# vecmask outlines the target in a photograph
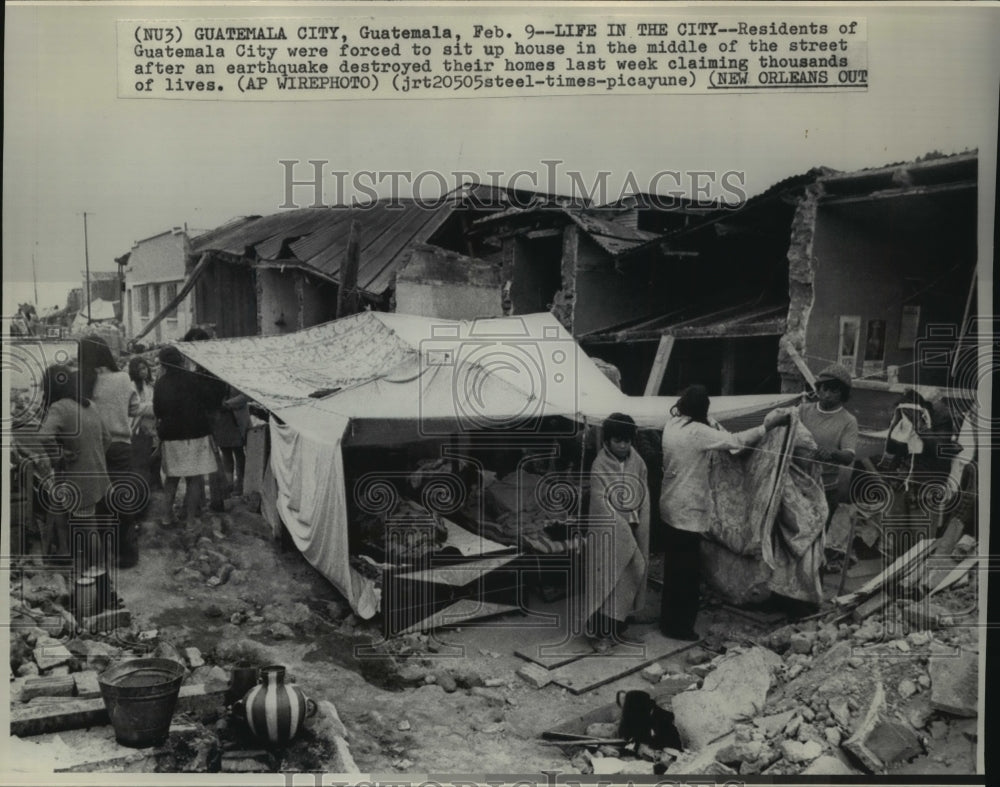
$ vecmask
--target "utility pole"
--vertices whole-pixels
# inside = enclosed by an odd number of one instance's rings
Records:
[[[83,214],[85,239],[85,255],[86,277],[87,319],[88,317],[88,325],[92,323],[91,316],[91,293],[90,280],[89,257],[88,245],[87,224],[87,214],[85,211]]]
[[[37,286],[37,281],[36,260],[34,252],[32,255],[32,270],[33,274],[34,296],[35,303],[36,309],[40,308]]]

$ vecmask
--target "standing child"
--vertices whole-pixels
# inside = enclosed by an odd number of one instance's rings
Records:
[[[588,547],[585,553],[585,611],[587,615],[587,632],[599,652],[607,651],[624,632],[628,619],[640,613],[645,604],[649,543],[649,501],[646,465],[633,447],[637,429],[634,420],[626,414],[613,413],[602,424],[603,444],[591,468]]]

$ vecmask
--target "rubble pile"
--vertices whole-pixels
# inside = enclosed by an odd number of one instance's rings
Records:
[[[780,627],[758,637],[754,645],[728,643],[717,656],[706,658],[704,649],[691,650],[683,673],[667,673],[657,663],[644,669],[640,677],[662,689],[660,704],[673,712],[684,750],[651,750],[646,746],[594,745],[575,760],[589,772],[604,774],[849,775],[905,773],[909,763],[916,774],[937,768],[974,772],[978,723],[979,638],[971,614],[977,609],[977,587],[970,579],[969,540],[964,537],[949,545],[955,554],[942,556],[931,544],[921,543],[860,590],[839,598],[827,612]],[[593,733],[614,737],[614,725],[594,725]]]
[[[66,574],[43,565],[40,559],[29,558],[11,572],[11,633],[10,650],[12,735],[19,736],[27,753],[32,745],[63,753],[53,765],[59,772],[225,772],[332,771],[355,768],[345,741],[346,733],[331,702],[320,702],[320,711],[285,750],[263,750],[244,724],[230,717],[226,705],[231,663],[256,656],[255,667],[266,663],[267,654],[253,643],[254,648],[222,647],[205,654],[189,643],[173,643],[157,630],[139,631],[127,609],[120,607],[80,621],[71,613],[72,599]],[[126,749],[116,743],[101,698],[98,676],[113,663],[140,657],[167,658],[184,665],[186,673],[166,744],[147,750]],[[279,618],[301,625],[315,617],[307,605],[272,605],[258,618],[263,625],[274,625]]]
[[[106,667],[110,659],[117,656],[121,650],[107,644],[104,640],[113,640],[118,630],[127,630],[131,623],[131,615],[118,598],[113,596],[114,607],[78,620],[72,611],[73,605],[70,589],[69,573],[45,567],[40,560],[30,559],[12,570],[10,584],[11,610],[10,668],[15,687],[19,692],[26,684],[30,686],[28,693],[33,696],[41,696],[39,687],[45,685],[57,686],[63,678],[96,685],[96,672]],[[72,685],[70,690],[60,696],[80,696]],[[77,635],[87,631],[83,638]]]
[[[209,517],[197,527],[190,528],[172,534],[172,545],[182,556],[174,573],[174,579],[193,585],[202,585],[212,588],[228,583],[241,586],[248,578],[247,565],[240,549],[227,542],[227,537],[233,528],[229,515]]]

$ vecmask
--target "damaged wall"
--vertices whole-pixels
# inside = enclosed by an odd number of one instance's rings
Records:
[[[648,264],[642,263],[630,266],[624,273],[616,270],[614,259],[584,236],[578,248],[575,282],[575,298],[577,306],[574,315],[574,335],[579,336],[595,331],[611,329],[625,322],[659,315],[664,311],[666,300],[662,286],[651,278]]]
[[[299,303],[299,311],[298,328],[302,329],[327,322],[336,318],[337,300],[337,286],[330,282],[323,281],[296,271],[296,280],[297,296]]]
[[[217,338],[228,338],[255,335],[258,331],[257,291],[254,270],[247,265],[232,263],[216,257],[195,284],[194,296],[195,314],[194,324],[212,326]]]
[[[804,194],[799,200],[792,223],[787,258],[789,265],[788,281],[790,302],[788,308],[785,337],[803,357],[806,350],[806,334],[815,297],[815,263],[813,248],[818,202],[823,189],[818,183],[807,187]],[[803,378],[787,352],[781,347],[778,353],[778,369],[781,379],[781,391],[796,392],[802,390],[804,383]]]
[[[555,231],[552,235],[530,239],[523,236],[512,236],[504,242],[504,253],[503,281],[510,281],[509,296],[512,315],[527,314],[548,311],[554,302],[558,301],[558,293],[565,281],[562,270],[565,245],[560,232]],[[572,320],[572,306],[561,317],[554,307],[552,311],[569,331]]]
[[[809,365],[816,371],[826,362],[814,359],[836,359],[840,347],[840,316],[860,316],[860,329],[854,375],[864,376],[867,329],[870,321],[884,321],[883,366],[898,365],[900,383],[947,384],[947,362],[921,366],[919,373],[915,365],[921,345],[899,347],[904,304],[920,307],[919,337],[927,325],[951,326],[955,331],[961,321],[975,260],[974,239],[974,208],[965,229],[957,216],[942,219],[949,232],[926,226],[906,210],[914,198],[900,197],[898,209],[872,202],[846,205],[820,205],[816,218],[814,241],[814,285],[818,294],[805,334]],[[880,220],[887,213],[896,219],[890,222]]]
[[[551,308],[552,313],[572,335],[576,335],[575,331],[576,291],[576,280],[578,257],[580,246],[579,231],[576,225],[570,224],[564,227],[562,237],[562,247],[560,261],[560,287],[554,296]]]
[[[428,247],[414,250],[408,264],[398,273],[395,294],[397,312],[445,319],[460,320],[503,316],[500,266],[443,250]]]
[[[257,268],[255,271],[258,309],[257,326],[257,335],[265,336],[292,332],[298,329],[300,303],[296,289],[295,276],[297,272],[289,270],[283,271],[279,269]]]

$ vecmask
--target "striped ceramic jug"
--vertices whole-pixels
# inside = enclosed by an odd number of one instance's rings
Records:
[[[271,665],[259,669],[259,683],[248,691],[244,698],[235,705],[236,713],[245,718],[252,732],[258,739],[271,745],[280,746],[286,744],[296,737],[302,726],[304,719],[316,713],[316,704],[295,685],[285,683],[285,666]]]

